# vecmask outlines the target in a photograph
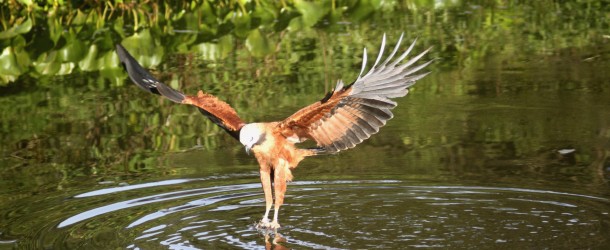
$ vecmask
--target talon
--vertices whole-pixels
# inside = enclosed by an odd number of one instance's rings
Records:
[[[270,228],[270,224],[271,224],[267,218],[262,219],[261,221],[257,223],[256,228],[259,229],[265,229]]]
[[[279,223],[278,222],[274,220],[273,222],[272,220],[272,222],[268,224],[268,228],[273,229],[277,229],[281,227]]]

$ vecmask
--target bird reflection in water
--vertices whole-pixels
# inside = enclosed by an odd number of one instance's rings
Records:
[[[264,234],[265,244],[265,249],[268,250],[274,249],[278,250],[291,249],[280,244],[278,243],[285,243],[288,241],[282,235],[277,232],[277,230],[273,230],[271,233],[270,230],[265,230]]]

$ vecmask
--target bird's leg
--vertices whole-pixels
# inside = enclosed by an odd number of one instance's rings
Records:
[[[266,208],[265,213],[261,221],[259,222],[258,227],[267,228],[270,226],[268,216],[273,203],[272,191],[271,186],[271,179],[269,170],[265,170],[261,169],[260,172],[260,177],[265,197],[266,203]]]
[[[278,219],[279,209],[283,203],[286,190],[286,179],[287,175],[286,171],[288,171],[288,166],[284,160],[280,158],[278,166],[275,167],[274,172],[274,181],[273,185],[274,185],[275,196],[274,215],[273,219],[269,226],[270,228],[275,229],[279,228],[280,226]]]

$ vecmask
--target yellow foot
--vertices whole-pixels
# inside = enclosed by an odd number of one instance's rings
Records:
[[[269,222],[268,228],[273,229],[277,229],[281,227],[279,223],[278,222],[274,220],[274,222],[273,220],[270,224]]]
[[[268,219],[264,219],[262,220],[256,224],[256,228],[258,229],[265,230],[274,230],[280,228],[280,224],[276,221],[271,222],[270,223]]]
[[[262,219],[261,221],[257,223],[256,228],[259,229],[265,229],[269,228],[271,223],[269,222],[270,221],[266,218]]]

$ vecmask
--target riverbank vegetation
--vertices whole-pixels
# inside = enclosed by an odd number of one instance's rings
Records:
[[[124,75],[116,79],[118,62],[114,52],[114,44],[121,43],[134,52],[146,67],[158,66],[167,53],[189,53],[206,60],[225,59],[239,47],[244,45],[249,57],[264,58],[289,48],[285,35],[289,33],[309,33],[312,38],[318,37],[316,30],[331,34],[341,44],[358,48],[367,44],[362,37],[377,37],[381,33],[413,32],[431,43],[442,45],[436,51],[451,52],[451,59],[458,63],[475,63],[488,52],[501,50],[511,54],[513,50],[527,50],[533,53],[551,54],[561,49],[594,45],[608,38],[609,25],[608,5],[601,1],[573,1],[562,3],[551,1],[520,2],[516,1],[390,1],[372,0],[350,1],[333,0],[317,1],[292,0],[156,1],[150,0],[124,1],[5,0],[0,2],[0,48],[0,86],[17,81],[20,77],[41,78],[78,72],[101,72],[101,76],[119,85]],[[347,24],[358,24],[369,18],[377,18],[381,26],[391,23],[392,27],[360,27],[361,37],[351,31],[354,37],[334,36],[346,31]],[[501,41],[513,37],[525,38],[517,47],[506,48]]]

